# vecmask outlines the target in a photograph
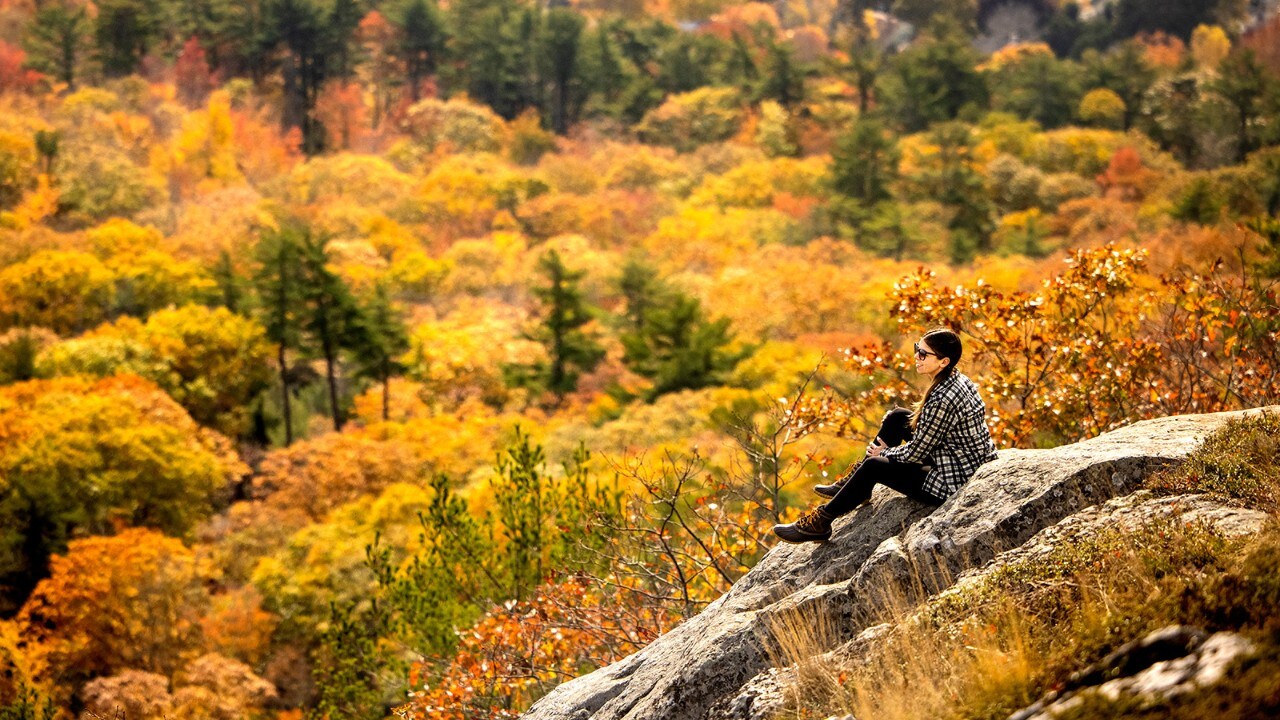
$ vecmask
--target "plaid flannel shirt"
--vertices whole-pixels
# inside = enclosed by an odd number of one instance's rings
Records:
[[[943,501],[963,486],[982,464],[996,458],[996,449],[985,422],[985,406],[974,383],[961,373],[955,372],[937,386],[921,409],[913,439],[902,445],[885,450],[881,456],[894,461],[919,463],[932,467],[924,481],[922,490]]]

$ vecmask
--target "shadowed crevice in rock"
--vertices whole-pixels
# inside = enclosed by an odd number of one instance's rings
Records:
[[[812,652],[819,654],[857,636],[888,601],[919,600],[949,586],[964,570],[984,565],[1002,551],[1020,546],[1036,533],[1085,508],[1134,491],[1151,472],[1185,458],[1209,434],[1242,412],[1164,418],[1138,423],[1087,441],[1048,450],[1008,450],[980,469],[968,485],[935,511],[880,488],[869,505],[837,522],[831,543],[790,546],[781,543],[719,600],[629,658],[558,686],[522,716],[529,720],[701,720],[717,707],[716,717],[747,717],[720,713],[748,682],[773,666],[764,644],[771,621],[786,617],[807,617],[829,630]]]

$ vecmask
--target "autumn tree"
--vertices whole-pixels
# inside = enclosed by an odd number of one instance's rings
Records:
[[[90,254],[73,251],[46,250],[36,253],[26,260],[0,269],[0,325],[7,327],[33,325],[45,327],[64,334],[79,332],[95,325],[106,317],[114,300],[114,276],[106,266]]]
[[[252,320],[222,308],[210,309],[196,304],[154,312],[143,324],[130,316],[96,329],[90,334],[55,345],[41,353],[35,367],[42,377],[78,374],[105,377],[122,373],[136,373],[156,383],[180,404],[195,421],[233,437],[245,436],[250,430],[250,412],[254,401],[269,385],[271,374],[269,366],[270,350],[263,328]]]
[[[209,67],[206,53],[200,41],[196,36],[192,36],[186,42],[180,51],[174,67],[175,83],[181,100],[189,109],[203,104],[216,85],[216,77]]]
[[[76,378],[31,381],[4,387],[0,413],[6,432],[0,436],[0,515],[4,517],[4,565],[1,571],[6,601],[20,600],[46,572],[50,556],[65,549],[68,539],[80,533],[107,533],[122,524],[153,527],[175,534],[186,534],[198,520],[207,517],[246,470],[225,438],[196,426],[185,411],[156,386],[135,377],[125,376],[92,381]]]
[[[52,558],[50,576],[37,586],[18,616],[32,638],[51,644],[55,674],[65,682],[132,668],[169,675],[195,655],[200,641],[199,615],[209,600],[203,582],[205,573],[193,552],[178,540],[147,529],[131,529],[115,536],[72,540],[65,554]]]

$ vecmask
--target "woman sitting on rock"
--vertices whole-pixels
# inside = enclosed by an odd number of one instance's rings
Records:
[[[868,501],[877,482],[918,501],[939,506],[970,479],[980,465],[995,458],[997,453],[985,422],[985,406],[973,381],[955,369],[962,355],[961,339],[949,329],[932,329],[914,346],[916,371],[933,377],[931,386],[912,412],[900,407],[887,413],[866,456],[834,484],[815,486],[815,492],[832,500],[801,516],[795,523],[776,525],[773,530],[782,540],[793,543],[826,541],[830,537],[832,521]]]

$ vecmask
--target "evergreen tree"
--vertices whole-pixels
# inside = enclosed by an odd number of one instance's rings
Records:
[[[994,109],[1010,112],[1026,119],[1034,120],[1047,129],[1056,128],[1071,122],[1083,93],[1079,80],[1080,67],[1072,61],[1062,61],[1048,53],[1037,53],[1008,64],[991,74],[990,83]]]
[[[542,55],[548,66],[546,73],[552,85],[551,127],[558,134],[565,134],[573,118],[573,110],[583,104],[579,98],[581,85],[578,69],[579,51],[584,23],[580,14],[570,10],[557,8],[547,12]]]
[[[66,84],[70,90],[74,90],[84,62],[84,48],[92,26],[85,7],[70,8],[56,2],[42,6],[34,15],[23,41],[24,47],[29,56],[28,62],[33,68],[45,73]]]
[[[300,316],[303,311],[302,287],[305,280],[302,274],[302,233],[296,226],[286,226],[262,235],[256,249],[256,258],[259,268],[254,278],[259,318],[268,338],[277,348],[277,361],[282,394],[282,412],[285,428],[285,446],[290,445],[293,439],[291,392],[292,388],[288,355],[300,348],[302,337]]]
[[[1139,116],[1145,95],[1156,79],[1156,71],[1147,60],[1143,49],[1135,42],[1128,40],[1104,54],[1096,51],[1087,51],[1082,57],[1084,72],[1083,87],[1087,89],[1104,88],[1112,90],[1123,100],[1125,107],[1123,123],[1123,130],[1129,130]]]
[[[954,24],[937,23],[922,40],[891,59],[888,74],[882,74],[880,79],[881,95],[884,99],[887,116],[896,118],[908,132],[922,131],[933,123],[956,119],[967,108],[982,108],[986,106],[988,93],[984,77],[975,69],[981,58]]]
[[[898,166],[901,156],[896,140],[879,120],[866,116],[860,116],[850,129],[837,141],[837,147],[832,156],[833,189],[843,197],[855,201],[860,208],[869,208],[877,203],[893,198],[892,186],[898,177]]]
[[[366,300],[358,317],[359,327],[355,334],[356,342],[355,353],[359,367],[356,375],[377,381],[382,387],[383,420],[389,420],[389,380],[395,375],[402,373],[404,369],[398,359],[409,347],[409,340],[402,313],[393,303],[385,285],[379,283],[371,297]]]
[[[939,168],[932,182],[935,197],[953,213],[947,227],[951,230],[952,262],[961,262],[968,259],[974,249],[985,251],[990,250],[990,237],[994,229],[992,204],[986,190],[982,175],[973,167],[973,136],[968,126],[958,122],[938,124],[930,134],[930,140],[939,147]]]
[[[271,45],[282,44],[288,54],[282,71],[284,86],[284,104],[281,117],[284,128],[300,128],[303,139],[303,150],[308,154],[316,154],[324,148],[324,129],[314,113],[315,105],[327,75],[329,59],[334,48],[326,14],[315,0],[271,0],[268,25],[268,37]]]
[[[122,76],[134,72],[141,60],[157,37],[161,28],[161,9],[156,0],[107,0],[99,4],[94,33],[99,58],[103,71],[110,76]]]
[[[328,14],[326,31],[329,36],[330,51],[328,55],[329,63],[328,74],[333,77],[348,78],[354,74],[356,62],[352,50],[354,36],[364,13],[357,0],[332,0],[333,4]]]
[[[1234,116],[1229,123],[1233,126],[1237,142],[1237,161],[1242,163],[1248,154],[1261,147],[1263,139],[1260,135],[1267,126],[1273,126],[1280,117],[1272,111],[1268,122],[1262,122],[1268,114],[1268,106],[1276,105],[1279,81],[1260,64],[1252,50],[1246,49],[1230,55],[1220,67],[1218,77],[1210,83],[1209,89],[1224,99],[1234,111]]]
[[[233,312],[239,312],[243,303],[243,284],[241,279],[236,273],[229,252],[222,250],[219,255],[219,259],[212,272],[214,281],[217,285],[222,306]]]
[[[1128,38],[1146,32],[1162,31],[1185,40],[1189,39],[1194,29],[1200,25],[1212,25],[1229,26],[1244,17],[1246,2],[1238,0],[1119,0],[1116,8],[1115,27],[1119,38]]]
[[[436,71],[443,54],[446,40],[439,12],[435,4],[426,0],[410,0],[404,7],[399,20],[400,30],[393,53],[404,64],[411,100],[416,103],[420,98],[422,82]]]
[[[331,237],[304,230],[300,240],[303,286],[301,292],[303,308],[301,315],[301,327],[308,337],[310,349],[324,361],[330,411],[335,430],[341,431],[345,422],[345,410],[339,396],[338,379],[338,367],[342,351],[359,347],[362,324],[359,307],[344,280],[330,268],[329,244]]]
[[[787,109],[804,100],[804,71],[797,64],[789,45],[777,42],[770,37],[766,49],[766,66],[764,78],[758,94],[759,99],[774,99]]]
[[[564,265],[559,253],[553,250],[542,257],[539,263],[539,269],[547,284],[534,289],[534,294],[542,304],[542,323],[530,337],[544,345],[548,359],[546,363],[534,368],[539,384],[554,394],[559,399],[576,388],[578,379],[582,373],[592,371],[604,356],[604,350],[592,335],[583,329],[592,319],[579,285],[585,273],[581,271],[571,271]]]
[[[624,271],[620,285],[626,304],[623,314],[627,327],[620,338],[625,349],[624,362],[636,373],[650,379],[653,384],[644,397],[650,401],[663,394],[688,389],[697,389],[723,383],[725,377],[750,350],[731,352],[728,348],[734,342],[727,319],[707,321],[699,301],[664,285],[650,269],[632,262]]]
[[[467,59],[464,64],[456,66],[453,79],[472,99],[485,104],[506,119],[514,118],[526,107],[521,86],[530,68],[521,65],[521,56],[526,54],[521,35],[521,12],[514,0],[459,0],[450,5],[449,21],[452,56]]]

